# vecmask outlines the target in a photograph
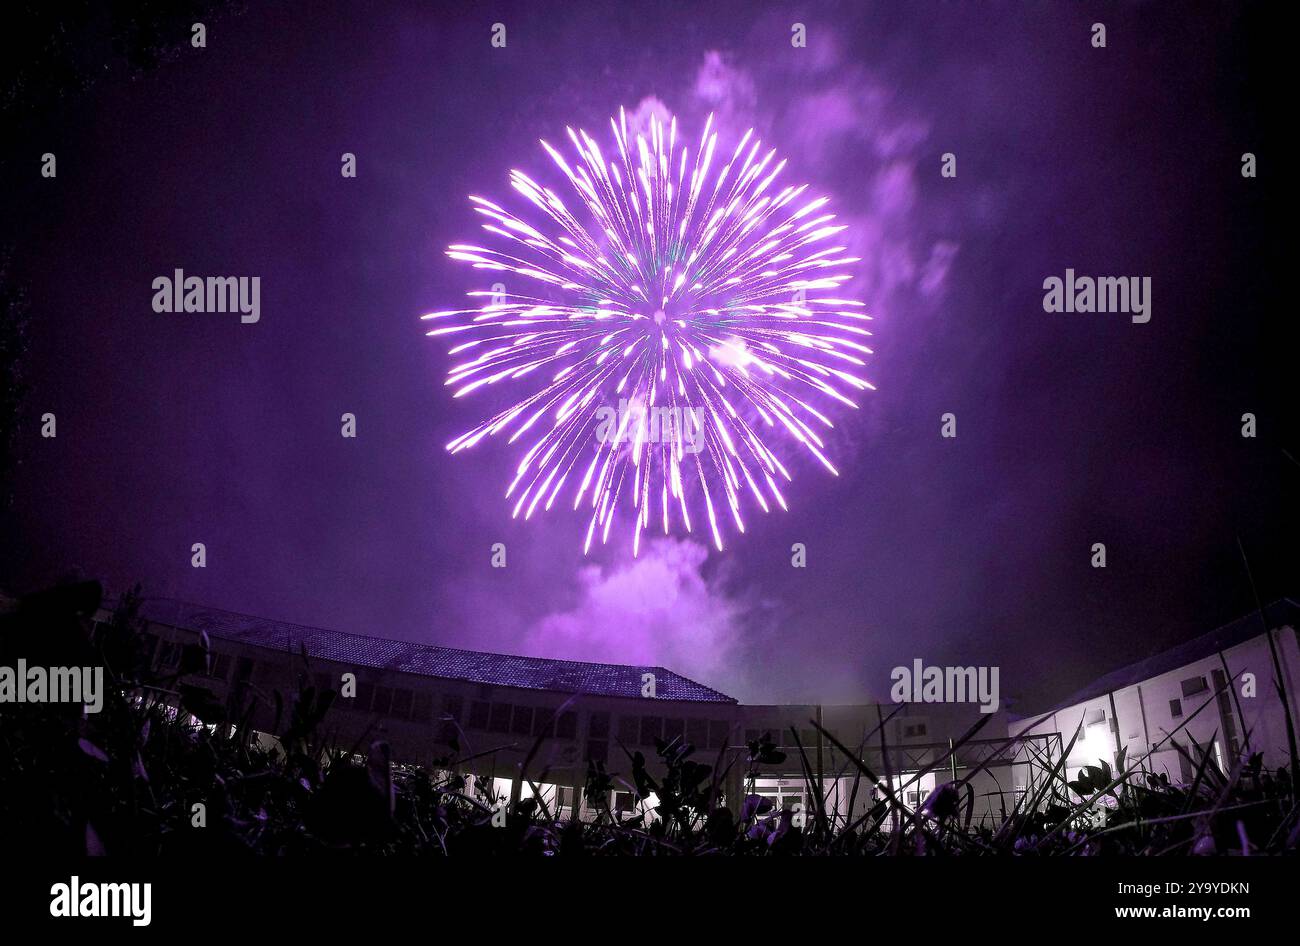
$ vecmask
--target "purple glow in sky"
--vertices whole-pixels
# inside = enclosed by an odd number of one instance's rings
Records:
[[[19,593],[73,572],[151,593],[319,627],[499,652],[660,664],[748,701],[847,701],[887,695],[895,665],[1000,666],[1003,693],[1034,708],[1112,669],[1240,616],[1254,605],[1235,541],[1242,536],[1264,599],[1295,593],[1297,508],[1293,395],[1285,341],[1287,215],[1267,94],[1287,59],[1254,55],[1275,30],[1262,5],[1210,4],[1193,17],[1169,3],[967,5],[947,2],[558,2],[303,4],[288,0],[209,17],[207,42],[138,75],[118,65],[16,124],[2,164],[11,275],[33,305],[10,508],[0,509],[0,590]],[[707,466],[724,548],[718,552],[696,483],[686,482],[694,532],[683,533],[679,503],[664,537],[662,466],[641,460],[651,502],[635,508],[629,471],[609,543],[582,553],[591,510],[569,510],[591,458],[571,471],[552,512],[523,521],[546,476],[511,519],[540,462],[502,499],[522,457],[555,425],[549,413],[510,446],[516,427],[455,456],[445,446],[547,387],[559,363],[452,398],[445,371],[479,356],[421,336],[424,312],[455,308],[496,281],[560,306],[565,290],[447,260],[448,245],[519,246],[479,230],[464,195],[481,195],[553,238],[567,233],[508,181],[515,167],[592,219],[538,139],[582,167],[563,130],[588,128],[628,182],[607,122],[621,110],[650,147],[650,117],[674,117],[691,165],[711,114],[719,167],[749,130],[787,164],[768,192],[808,181],[807,199],[825,195],[852,271],[844,293],[873,317],[865,377],[878,387],[850,407],[818,390],[808,402],[833,428],[791,405],[841,475],[833,477],[790,432],[731,402],[798,484],[774,475],[789,508],[763,515],[739,466],[729,484],[741,496],[745,536],[738,537],[723,476]],[[1150,275],[1156,300],[1151,321],[1042,310],[1043,279],[1065,272]],[[152,279],[175,271],[261,277],[261,318],[151,311]],[[37,177],[42,153],[58,152],[58,180]],[[775,501],[758,460],[746,462],[770,507]],[[1245,151],[1261,155],[1257,180],[1239,173]],[[632,510],[650,524],[634,559]],[[1090,25],[1104,18],[1110,45],[1092,48]],[[1258,416],[1259,439],[1239,436],[1243,412]],[[508,47],[490,45],[493,22],[509,25]],[[1089,566],[1094,542],[1107,543],[1108,567]],[[192,543],[207,544],[207,568],[190,567]],[[39,436],[44,413],[58,415],[58,438]],[[490,567],[493,544],[508,547],[508,568]],[[791,46],[791,23],[807,26],[807,47]],[[339,176],[342,154],[356,155],[356,178]],[[356,416],[356,439],[339,436],[343,413]],[[943,414],[955,414],[957,438],[940,437]],[[806,546],[807,568],[791,567],[793,545]],[[940,176],[946,153],[955,155],[956,178]]]
[[[826,198],[781,178],[787,162],[747,129],[727,158],[710,114],[696,146],[679,137],[678,120],[651,114],[645,135],[622,109],[610,125],[617,150],[608,157],[586,131],[565,129],[581,161],[573,166],[544,139],[541,143],[586,210],[572,211],[563,196],[519,170],[510,171],[511,183],[540,213],[536,224],[483,197],[470,196],[486,230],[506,248],[454,243],[446,254],[498,279],[513,276],[522,288],[512,292],[501,282],[468,295],[487,301],[474,307],[426,314],[436,327],[427,334],[455,342],[448,382],[457,398],[498,382],[523,388],[522,399],[447,445],[456,453],[499,433],[512,444],[538,425],[506,491],[516,517],[550,509],[572,475],[573,508],[591,506],[583,552],[597,533],[604,544],[622,503],[630,508],[633,556],[653,518],[667,536],[674,516],[692,533],[691,506],[702,500],[715,549],[724,549],[719,523],[722,504],[743,533],[742,496],[763,509],[788,508],[779,481],[793,478],[772,440],[790,438],[838,476],[816,427],[832,428],[826,404],[857,405],[850,395],[873,388],[862,376],[870,333],[864,303],[843,292],[858,258],[845,253],[844,232]]]

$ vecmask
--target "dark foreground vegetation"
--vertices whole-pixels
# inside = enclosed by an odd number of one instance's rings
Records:
[[[1102,762],[1067,782],[1061,760],[1042,759],[1041,777],[1009,807],[1000,826],[973,825],[970,777],[940,784],[915,812],[901,805],[864,764],[857,774],[872,807],[852,824],[820,805],[817,773],[803,760],[811,809],[802,817],[749,794],[735,813],[721,802],[722,768],[741,764],[752,774],[780,753],[766,737],[730,759],[705,759],[679,740],[657,746],[669,774],[652,779],[639,752],[626,752],[624,766],[589,767],[586,794],[604,809],[595,823],[563,822],[534,798],[513,805],[469,789],[451,757],[429,770],[392,761],[385,745],[333,748],[324,734],[334,693],[310,687],[307,655],[298,692],[260,694],[273,708],[278,747],[267,748],[250,726],[251,708],[225,705],[199,683],[208,656],[202,646],[188,649],[177,672],[158,675],[148,665],[131,595],[125,596],[111,624],[92,634],[90,619],[100,602],[100,587],[88,582],[0,604],[0,666],[14,666],[20,656],[33,666],[104,666],[107,691],[102,712],[90,716],[78,705],[0,704],[0,832],[17,849],[25,843],[50,854],[311,854],[337,851],[446,854],[833,855],[945,855],[1278,854],[1296,851],[1300,835],[1295,791],[1287,768],[1270,771],[1256,754],[1224,772],[1189,739],[1186,750],[1195,765],[1195,779],[1184,788],[1146,770],[1143,760]],[[605,802],[614,786],[659,798],[655,818],[617,816]],[[525,762],[523,779],[544,779]],[[946,757],[926,771],[945,772]],[[195,827],[197,803],[205,826]]]

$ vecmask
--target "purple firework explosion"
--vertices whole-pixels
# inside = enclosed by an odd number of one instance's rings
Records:
[[[626,113],[610,123],[618,153],[608,159],[585,131],[566,130],[581,161],[572,166],[543,139],[542,145],[575,190],[586,211],[575,214],[555,192],[515,169],[510,184],[542,213],[535,224],[482,197],[469,197],[501,247],[453,244],[446,255],[481,269],[522,276],[528,292],[506,292],[503,284],[467,295],[488,302],[475,308],[428,313],[424,318],[443,322],[430,336],[465,336],[449,353],[460,358],[445,380],[459,398],[487,385],[513,384],[522,398],[446,445],[452,453],[468,449],[486,437],[506,433],[511,444],[534,431],[507,491],[516,516],[550,508],[572,478],[574,509],[586,501],[592,510],[583,552],[597,533],[606,541],[620,505],[630,510],[634,553],[653,516],[669,534],[677,518],[691,532],[691,507],[702,498],[715,546],[723,549],[718,506],[723,502],[742,533],[742,496],[747,490],[765,513],[772,502],[788,508],[777,480],[792,480],[775,444],[797,442],[837,476],[816,428],[834,426],[823,409],[830,400],[857,407],[850,394],[873,388],[859,373],[870,350],[863,302],[840,296],[857,257],[847,256],[833,213],[823,213],[828,197],[806,198],[807,185],[775,185],[786,163],[746,132],[725,164],[714,155],[719,138],[710,115],[696,151],[678,141],[677,120],[650,119],[648,134],[629,139]]]

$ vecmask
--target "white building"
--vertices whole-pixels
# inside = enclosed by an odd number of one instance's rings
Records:
[[[1121,750],[1129,767],[1145,756],[1147,771],[1166,774],[1173,784],[1191,782],[1195,765],[1207,752],[1225,774],[1246,752],[1262,753],[1265,766],[1274,769],[1289,763],[1286,710],[1300,727],[1300,650],[1295,629],[1300,625],[1300,607],[1292,599],[1280,599],[1259,613],[1253,613],[1178,646],[1104,676],[1044,714],[1034,714],[1011,724],[1009,734],[1055,738],[1067,746],[1078,730],[1078,737],[1067,759],[1066,777],[1073,780],[1081,767],[1105,761],[1114,768]],[[1015,767],[1017,791],[1023,791],[1032,777],[1028,763],[1032,754],[1022,750]],[[1286,695],[1285,706],[1273,681],[1280,676]]]
[[[254,706],[253,727],[276,732],[274,693],[293,694],[303,681],[338,691],[344,674],[355,675],[356,696],[339,700],[325,723],[331,744],[365,750],[377,739],[388,743],[396,760],[449,769],[488,782],[498,795],[516,800],[532,796],[535,783],[552,814],[593,818],[598,812],[581,796],[591,761],[620,776],[606,802],[618,814],[636,810],[627,751],[643,753],[652,777],[664,774],[654,743],[679,737],[697,748],[693,759],[714,768],[727,804],[736,810],[748,792],[768,797],[775,809],[814,808],[812,784],[819,785],[828,812],[841,825],[865,816],[882,797],[885,782],[908,808],[918,807],[937,783],[969,776],[974,791],[973,820],[999,822],[1011,799],[1009,768],[1014,757],[1004,722],[996,718],[954,754],[949,747],[981,717],[972,705],[742,705],[732,697],[661,667],[604,664],[485,653],[322,630],[163,599],[148,599],[139,611],[155,669],[177,671],[198,653],[200,669],[188,677],[230,706]],[[749,745],[766,734],[785,759],[758,764],[753,782],[747,781]],[[211,660],[204,669],[199,642],[206,634]],[[818,722],[849,754],[818,732]]]

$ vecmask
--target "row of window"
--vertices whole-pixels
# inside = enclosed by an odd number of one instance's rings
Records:
[[[567,710],[557,715],[553,708],[494,701],[492,702],[475,700],[470,703],[467,727],[472,730],[499,734],[529,737],[551,737],[568,740],[577,739],[577,715],[575,711]]]
[[[335,704],[338,709],[427,724],[437,715],[443,722],[441,737],[445,743],[461,724],[474,731],[533,738],[541,736],[567,740],[577,740],[578,719],[576,711],[568,710],[558,714],[551,708],[497,701],[471,700],[465,717],[465,701],[461,696],[446,695],[440,701],[435,693],[399,687],[391,687],[358,680],[354,698],[339,698]],[[731,742],[731,726],[727,721],[698,718],[620,715],[617,722],[617,739],[628,747],[652,748],[657,740],[680,739],[700,749],[722,749]],[[595,712],[589,715],[586,759],[608,761],[611,713]],[[233,664],[237,669],[236,682],[247,684],[252,678],[257,664],[249,658],[236,658],[212,651],[207,677],[227,682]],[[198,647],[161,639],[146,634],[156,652],[153,656],[160,668],[170,669],[180,667],[185,649]],[[757,741],[765,733],[770,733],[778,745],[794,746],[787,729],[746,729],[745,742]],[[340,683],[332,674],[316,673],[312,681],[318,688],[339,691]],[[816,745],[816,730],[801,730],[799,736],[805,746]],[[907,736],[925,734],[924,724],[908,728]]]
[[[235,668],[235,683],[246,684],[251,681],[256,665],[252,659],[244,657],[235,659],[226,654],[215,652],[208,652],[206,666],[204,662],[204,651],[199,645],[161,639],[156,635],[147,633],[143,635],[146,642],[146,658],[151,665],[163,670],[188,670],[196,675],[222,681],[228,681],[232,664]]]
[[[639,716],[619,716],[617,738],[625,745],[632,746],[653,747],[657,739],[667,742],[679,739],[700,749],[715,749],[724,747],[729,743],[730,725],[727,721],[696,718],[664,717],[652,715]]]
[[[390,687],[358,680],[354,697],[337,699],[335,705],[342,710],[364,713],[368,713],[420,723],[429,723],[433,717],[436,697],[431,693],[398,687]],[[318,688],[339,691],[340,683],[328,674],[316,674],[314,682]],[[445,714],[457,718],[461,710],[460,698],[447,697],[442,708]]]
[[[700,749],[722,749],[731,742],[731,726],[727,721],[700,718],[666,717],[655,715],[620,715],[617,720],[616,740],[628,747],[652,748],[658,739],[668,743],[678,738]],[[470,707],[467,728],[485,732],[525,736],[552,735],[562,739],[574,739],[577,735],[577,718],[574,712],[566,712],[553,721],[550,709],[493,701],[472,701]],[[588,739],[592,758],[604,760],[611,738],[611,713],[594,711],[588,718]],[[802,730],[799,737],[806,745],[816,744],[816,730]],[[746,742],[756,741],[768,730],[750,729],[745,734]],[[773,732],[774,737],[780,742],[780,734]]]

